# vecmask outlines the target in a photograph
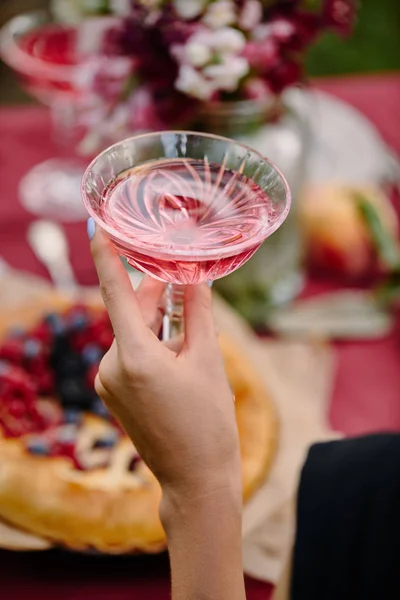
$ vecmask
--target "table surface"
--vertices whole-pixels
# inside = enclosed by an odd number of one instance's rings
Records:
[[[51,552],[32,554],[15,554],[2,551],[0,555],[0,582],[3,599],[49,598],[61,600],[165,600],[170,597],[168,564],[167,557],[130,557],[116,558],[79,556],[63,552]],[[337,344],[338,372],[330,410],[330,418],[333,426],[348,435],[355,435],[377,431],[400,430],[400,336],[395,331],[389,338],[379,341],[356,343],[350,342]],[[25,240],[27,226],[33,218],[19,205],[17,193],[19,179],[30,167],[52,156],[54,146],[51,140],[48,112],[39,107],[11,107],[0,109],[0,182],[2,201],[0,205],[0,255],[15,268],[26,270],[47,277],[46,272],[33,255]],[[400,153],[400,73],[374,76],[336,78],[316,81],[315,86],[348,102],[363,112],[376,126],[386,141]],[[92,284],[96,280],[89,254],[85,224],[68,224],[66,230],[70,242],[72,263],[82,284]],[[271,592],[271,585],[247,579],[247,600],[269,600]]]

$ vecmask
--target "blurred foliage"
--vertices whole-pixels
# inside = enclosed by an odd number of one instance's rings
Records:
[[[360,6],[358,21],[353,36],[344,40],[332,34],[326,34],[315,46],[310,49],[307,59],[307,71],[310,76],[338,75],[343,74],[400,70],[400,0],[359,0]],[[33,102],[32,98],[28,97],[21,89],[14,74],[0,61],[0,103],[5,103],[26,101]],[[0,25],[16,14],[48,5],[48,0],[0,0]]]
[[[317,44],[310,49],[307,59],[307,71],[310,76],[317,76],[400,70],[400,0],[359,0],[360,6],[357,25],[353,34],[350,38],[344,40],[332,34],[327,34],[322,37]]]

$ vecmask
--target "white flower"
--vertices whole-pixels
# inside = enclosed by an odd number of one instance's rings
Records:
[[[228,53],[236,54],[240,53],[244,47],[246,43],[246,39],[243,33],[234,28],[226,27],[214,33],[212,40],[210,43],[215,50],[224,54],[230,54]]]
[[[247,31],[251,30],[261,21],[262,15],[262,6],[259,0],[247,0],[243,8],[239,17],[239,26],[243,29]]]
[[[183,19],[189,20],[196,17],[202,13],[207,3],[207,0],[174,0],[174,4],[177,15]]]
[[[194,35],[192,39],[185,47],[185,56],[188,62],[192,65],[196,67],[200,67],[205,65],[211,60],[212,56],[212,52],[211,48],[207,45],[196,40]]]
[[[203,69],[203,72],[206,77],[212,80],[214,88],[227,91],[233,91],[237,89],[239,81],[249,72],[249,65],[245,58],[239,57],[229,56],[222,63],[208,66]]]
[[[183,64],[180,68],[178,78],[175,84],[178,90],[186,94],[202,100],[208,100],[212,95],[214,91],[214,87],[212,82],[207,80],[202,74],[191,66]]]
[[[233,0],[219,0],[209,4],[208,8],[203,20],[208,26],[214,29],[218,29],[234,23],[236,19],[236,6]]]
[[[295,30],[294,24],[287,20],[282,18],[283,19],[277,19],[270,23],[261,24],[254,28],[252,37],[258,41],[263,41],[271,37],[276,37],[286,39],[290,38],[294,34]]]
[[[119,16],[124,16],[129,15],[131,8],[131,0],[110,0],[110,5],[111,11],[115,14]]]

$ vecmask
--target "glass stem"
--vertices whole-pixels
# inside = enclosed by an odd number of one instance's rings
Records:
[[[166,341],[172,339],[184,331],[183,312],[184,285],[168,284],[166,289],[164,298],[165,306],[165,312],[163,322],[163,340]]]
[[[77,108],[73,100],[60,98],[50,106],[53,130],[53,138],[57,146],[59,156],[65,158],[69,158],[74,157],[78,138]]]

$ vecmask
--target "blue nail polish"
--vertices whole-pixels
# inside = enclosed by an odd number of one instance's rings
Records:
[[[89,217],[87,221],[87,232],[90,242],[93,238],[95,233],[96,227],[95,220],[94,222],[93,218]]]

